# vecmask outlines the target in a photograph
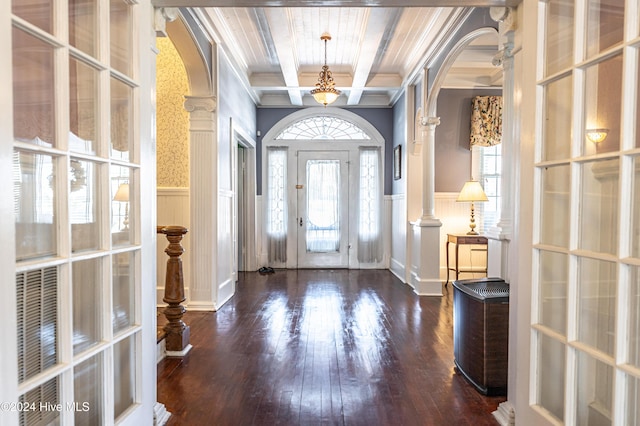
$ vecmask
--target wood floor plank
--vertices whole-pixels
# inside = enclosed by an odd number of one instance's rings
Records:
[[[453,368],[452,292],[446,289],[444,297],[418,297],[387,270],[278,270],[275,274],[240,273],[236,295],[217,312],[188,312],[184,320],[190,325],[193,350],[183,359],[168,358],[158,363],[158,398],[172,415],[167,425],[410,425],[497,425],[491,413],[505,397],[486,397],[480,394]]]

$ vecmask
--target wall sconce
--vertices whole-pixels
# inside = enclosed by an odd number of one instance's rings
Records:
[[[601,128],[598,128],[594,129],[587,129],[586,132],[586,137],[592,142],[597,144],[605,140],[608,134],[609,129]]]
[[[114,201],[122,202],[126,203],[125,206],[125,216],[123,222],[123,226],[124,226],[123,230],[128,230],[129,220],[128,216],[129,214],[129,183],[124,183],[119,186],[117,191],[113,198]]]

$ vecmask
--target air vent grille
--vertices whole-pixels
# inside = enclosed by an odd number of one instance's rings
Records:
[[[58,377],[56,377],[28,392],[20,397],[20,402],[26,406],[35,409],[24,410],[20,411],[20,426],[33,425],[44,425],[59,424],[59,420],[56,421],[59,417],[60,410],[55,409],[59,401],[59,388]]]
[[[57,341],[58,337],[58,272],[57,267],[49,267],[16,274],[17,311],[18,365],[18,378],[21,383],[55,365],[58,361]]]

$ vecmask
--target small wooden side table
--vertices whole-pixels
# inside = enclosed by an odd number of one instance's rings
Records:
[[[487,274],[487,266],[485,262],[485,269],[459,269],[459,245],[482,245],[488,247],[488,242],[487,238],[481,235],[473,235],[463,234],[459,235],[453,234],[447,234],[446,251],[446,256],[447,278],[445,285],[446,287],[448,283],[450,270],[455,272],[455,280],[458,280],[459,274],[464,272],[483,273]],[[455,267],[450,267],[449,258],[449,243],[455,243]]]

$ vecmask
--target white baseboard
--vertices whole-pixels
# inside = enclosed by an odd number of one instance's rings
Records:
[[[498,422],[502,426],[515,426],[515,411],[512,404],[508,401],[503,401],[505,402],[500,403],[497,410],[492,413]]]
[[[161,402],[156,402],[154,406],[154,426],[164,426],[167,422],[171,415],[166,409],[166,407]]]

